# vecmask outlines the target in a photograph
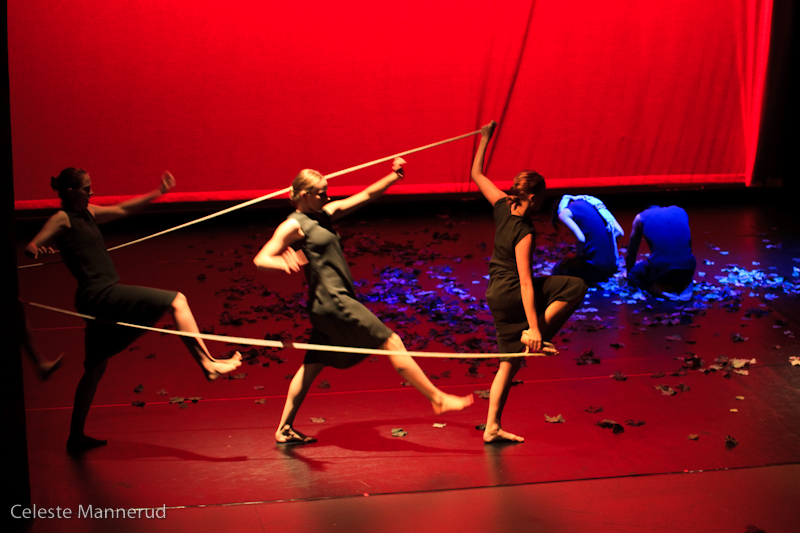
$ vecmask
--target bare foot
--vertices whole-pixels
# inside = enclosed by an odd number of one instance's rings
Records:
[[[485,443],[509,443],[524,442],[524,438],[520,436],[505,431],[499,428],[491,431],[487,428],[484,432],[483,438]]]
[[[55,360],[46,362],[39,366],[39,374],[41,381],[46,381],[54,372],[60,368],[64,354],[63,351]]]
[[[66,446],[67,451],[71,456],[76,457],[91,449],[103,446],[107,444],[107,440],[101,440],[83,435],[77,437],[69,436]]]
[[[238,368],[241,364],[241,355],[238,351],[229,359],[222,359],[210,360],[203,363],[204,372],[208,381],[213,381],[220,377],[220,376]]]
[[[317,442],[317,439],[313,437],[307,436],[298,431],[294,430],[290,425],[286,424],[281,429],[276,432],[275,437],[277,443],[282,444],[305,444]]]
[[[468,407],[474,403],[474,397],[471,395],[461,397],[443,393],[442,392],[438,401],[431,401],[435,414],[442,414],[449,411],[459,411]]]

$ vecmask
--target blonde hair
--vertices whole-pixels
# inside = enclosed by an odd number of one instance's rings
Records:
[[[313,188],[319,181],[324,180],[324,176],[318,171],[310,169],[302,169],[292,181],[290,193],[290,199],[293,204],[299,200],[301,191],[307,191]]]
[[[521,196],[526,195],[534,195],[542,193],[546,190],[546,183],[544,177],[534,171],[523,171],[514,177],[512,186],[506,199],[513,206],[519,205],[521,201]]]

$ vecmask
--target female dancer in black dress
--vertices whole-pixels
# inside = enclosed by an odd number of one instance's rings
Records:
[[[291,199],[297,210],[275,229],[275,233],[253,260],[258,269],[283,271],[289,274],[298,272],[303,264],[309,287],[308,305],[313,331],[308,343],[405,351],[402,340],[356,299],[352,276],[340,246],[339,237],[332,222],[376,198],[403,176],[402,158],[395,158],[390,174],[353,196],[328,203],[326,179],[319,172],[307,169],[300,172],[292,182]],[[291,381],[284,409],[275,437],[278,443],[294,442],[301,443],[315,442],[314,438],[306,436],[293,428],[295,417],[309,389],[324,367],[347,368],[364,359],[366,355],[308,351],[302,366]],[[409,355],[389,355],[389,360],[402,377],[421,392],[431,402],[436,413],[462,409],[473,403],[472,396],[458,397],[444,393],[434,386]]]
[[[497,332],[499,353],[521,353],[526,346],[530,352],[556,353],[552,348],[543,347],[543,341],[549,341],[560,329],[581,301],[588,288],[585,282],[579,278],[566,276],[532,277],[531,261],[535,245],[535,233],[529,214],[541,207],[546,186],[543,177],[532,171],[523,171],[515,177],[510,194],[505,194],[483,174],[484,156],[496,122],[481,127],[481,139],[473,161],[471,176],[486,199],[493,205],[496,228],[494,249],[489,268],[490,278],[486,294]],[[489,410],[483,438],[486,443],[524,441],[523,437],[502,430],[501,417],[513,378],[520,367],[521,357],[501,358],[498,371],[490,389]]]
[[[78,282],[74,305],[80,313],[96,317],[104,321],[87,320],[85,335],[85,370],[76,390],[67,449],[72,454],[79,454],[85,450],[106,444],[105,440],[95,439],[84,434],[86,419],[99,382],[105,371],[109,358],[123,350],[145,331],[106,323],[122,321],[152,327],[165,312],[171,312],[177,330],[198,333],[198,328],[184,295],[179,292],[118,284],[119,278],[97,225],[125,216],[139,210],[174,186],[175,180],[169,172],[164,172],[159,189],[112,206],[97,206],[89,202],[93,193],[90,175],[82,169],[66,168],[56,177],[51,178],[51,186],[58,192],[63,208],[48,219],[43,228],[26,247],[26,253],[35,259],[39,254],[54,252],[48,243],[54,241],[67,267]],[[209,353],[202,340],[189,337],[180,337],[193,357],[201,367],[205,376],[211,381],[241,365],[241,356],[237,353],[230,360],[215,360]]]

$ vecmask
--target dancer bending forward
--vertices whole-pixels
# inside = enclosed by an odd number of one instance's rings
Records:
[[[402,339],[357,300],[351,274],[340,245],[340,240],[332,222],[376,198],[402,177],[404,160],[395,157],[391,173],[353,196],[328,203],[327,182],[322,174],[314,170],[303,169],[292,182],[290,197],[296,209],[275,231],[272,237],[254,259],[255,266],[263,270],[280,270],[289,274],[298,272],[304,264],[309,289],[308,298],[309,314],[313,329],[309,343],[318,344],[405,351]],[[326,366],[342,369],[351,367],[364,359],[367,355],[314,351],[308,351],[301,367],[291,381],[284,409],[275,436],[277,442],[315,443],[315,438],[306,436],[293,428],[296,415],[314,380]],[[411,357],[404,354],[389,355],[389,360],[401,376],[423,394],[431,403],[436,414],[462,409],[473,403],[472,396],[459,397],[443,393],[434,386]]]
[[[112,325],[107,322],[125,322],[148,326],[154,325],[165,312],[170,312],[178,331],[198,333],[198,328],[184,295],[179,292],[119,284],[120,279],[106,247],[98,225],[138,211],[174,186],[175,180],[168,171],[163,174],[160,187],[150,193],[133,198],[112,206],[99,206],[89,203],[93,193],[90,175],[82,169],[66,168],[56,177],[51,178],[51,185],[61,198],[61,209],[49,218],[41,230],[26,247],[26,254],[35,259],[40,253],[54,253],[48,242],[54,241],[67,267],[78,282],[74,305],[80,313],[97,317],[103,321],[87,320],[85,332],[85,370],[76,390],[67,449],[73,456],[94,447],[105,445],[106,441],[86,436],[84,429],[89,410],[99,383],[106,369],[109,358],[127,348],[144,330]],[[238,353],[230,360],[215,360],[209,353],[202,340],[189,337],[180,337],[209,382],[241,365],[241,357]]]
[[[499,353],[520,353],[527,347],[530,352],[556,353],[552,348],[543,348],[543,342],[551,340],[581,302],[588,286],[581,278],[566,276],[532,277],[532,254],[535,249],[535,233],[530,214],[542,206],[546,186],[544,178],[536,172],[524,171],[515,176],[510,193],[506,194],[483,174],[484,156],[496,122],[481,127],[481,139],[473,161],[471,176],[486,199],[493,205],[496,227],[494,248],[489,268],[490,277],[486,295],[497,332]],[[500,358],[499,368],[490,390],[488,417],[483,437],[486,443],[507,442],[523,442],[524,438],[502,429],[501,419],[512,381],[521,364],[521,357]]]

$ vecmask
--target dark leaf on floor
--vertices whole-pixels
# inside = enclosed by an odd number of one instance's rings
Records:
[[[144,388],[143,386],[144,385],[140,383],[140,384],[136,386],[133,390],[134,393],[138,393],[142,392]]]
[[[483,399],[487,399],[488,400],[490,396],[490,390],[475,390],[474,393]]]
[[[692,434],[688,435],[688,437],[689,440],[695,440],[693,441],[699,440],[699,435],[697,434]]]
[[[738,333],[732,333],[731,336],[731,340],[734,342],[743,342],[747,341],[750,337],[743,337],[740,333],[736,332]]]
[[[548,414],[544,414],[545,420],[546,422],[553,423],[565,423],[565,419],[563,418],[561,414],[552,417],[547,415]]]
[[[284,376],[284,379],[289,380],[291,380],[294,376],[294,374],[288,374]]]
[[[682,337],[680,335],[676,334],[674,335],[666,336],[665,338],[670,341],[678,341],[682,340]]]
[[[689,386],[682,383],[680,383],[674,387],[675,389],[680,391],[682,392],[686,392],[690,390],[690,388]]]
[[[227,378],[231,380],[241,380],[246,378],[247,374],[248,373],[238,373],[233,375],[231,374],[226,374]]]
[[[629,419],[625,421],[625,424],[633,427],[637,427],[642,425],[646,425],[644,420],[637,420]]]
[[[262,398],[258,399],[256,399],[255,402],[257,404],[266,404],[266,399]]]
[[[619,381],[625,381],[627,380],[627,376],[620,372],[615,372],[614,374],[610,376],[611,378],[616,380]]]
[[[610,428],[614,434],[623,433],[625,428],[620,424],[608,419],[604,419],[604,420],[596,422],[596,426],[597,425],[603,428]]]
[[[156,354],[152,353],[145,356],[145,359],[152,359],[156,358]]]
[[[157,394],[162,395],[166,395],[169,393],[164,389],[162,388],[161,390],[157,391]]]
[[[611,343],[610,346],[617,349],[624,347],[625,347],[625,345],[624,343],[616,342],[615,343]]]
[[[757,526],[749,525],[748,525],[747,529],[742,533],[765,533],[767,532]]]
[[[665,376],[665,373],[663,372],[654,372],[651,377],[654,378],[661,378]]]
[[[188,408],[188,404],[184,402],[185,403],[182,403],[178,404],[179,409],[184,409]]]
[[[584,409],[584,411],[591,413],[595,413],[604,411],[602,406],[589,406]]]
[[[663,384],[662,384],[655,386],[655,389],[659,391],[664,395],[668,396],[675,395],[676,391],[667,385]]]
[[[172,397],[169,399],[169,403],[174,404],[180,403],[184,403],[185,402],[185,398],[181,397]]]
[[[476,426],[475,425],[475,429],[481,431],[485,431],[486,427],[485,424],[481,424]]]
[[[315,423],[320,424],[325,422],[326,420],[325,418],[315,417],[311,417],[310,419],[312,423]]]
[[[331,388],[330,382],[327,380],[323,380],[316,386],[319,388],[323,389],[327,389]]]
[[[732,448],[738,445],[738,441],[734,438],[729,435],[725,437],[725,441],[726,445],[728,448]]]
[[[145,402],[143,401],[133,401],[132,404],[132,406],[138,407],[142,407],[142,409],[145,405]]]
[[[408,433],[401,428],[393,428],[391,431],[392,436],[395,437],[403,437],[407,435]]]
[[[202,401],[202,397],[190,397],[187,399],[193,403],[198,403],[201,399]]]
[[[594,353],[592,349],[587,349],[582,352],[579,358],[576,359],[577,364],[581,365],[600,364],[600,359],[595,357],[594,358]]]

